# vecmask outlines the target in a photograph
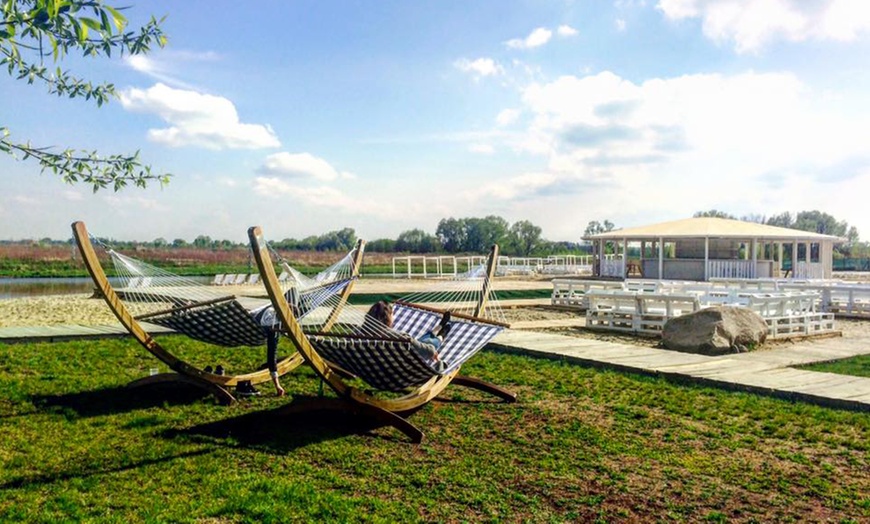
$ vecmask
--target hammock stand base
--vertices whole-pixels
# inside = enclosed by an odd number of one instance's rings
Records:
[[[127,384],[126,388],[136,388],[153,386],[158,385],[173,385],[180,384],[193,386],[202,390],[213,396],[220,405],[230,405],[236,402],[235,397],[225,388],[212,382],[190,376],[174,373],[161,373],[155,375],[144,377],[133,381]]]
[[[457,375],[452,382],[453,384],[463,386],[496,396],[507,403],[513,403],[517,402],[517,395],[514,393],[498,385],[473,377],[462,375]]]

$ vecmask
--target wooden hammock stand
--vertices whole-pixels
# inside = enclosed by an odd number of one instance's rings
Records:
[[[219,375],[205,371],[177,357],[155,340],[144,328],[137,318],[132,315],[108,280],[95,251],[84,223],[78,221],[72,224],[73,234],[86,267],[97,288],[113,313],[120,322],[143,347],[158,359],[167,365],[174,373],[162,373],[142,378],[129,383],[127,387],[136,387],[176,383],[190,384],[204,390],[215,397],[220,404],[228,405],[237,401],[229,390],[245,380],[253,385],[270,381],[269,369],[265,366],[251,372],[235,375]],[[298,367],[303,361],[303,357],[297,352],[280,360],[277,365],[278,374],[283,375]],[[352,279],[341,293],[338,303],[329,318],[334,318],[346,302],[356,279]],[[361,240],[353,259],[352,275],[357,277],[362,257]],[[181,307],[182,309],[224,302],[229,299],[219,299]],[[146,318],[151,315],[143,315],[140,319]]]
[[[327,410],[339,410],[371,417],[383,424],[392,426],[406,435],[415,443],[421,443],[425,434],[405,418],[419,409],[436,397],[451,383],[473,388],[496,396],[507,402],[516,402],[516,395],[496,385],[474,378],[459,375],[459,368],[443,375],[435,375],[428,381],[397,398],[381,398],[352,386],[346,382],[347,372],[336,367],[321,357],[314,348],[294,316],[280,288],[260,227],[255,226],[248,229],[252,250],[262,279],[285,333],[292,341],[303,358],[337,395],[339,399],[323,399],[300,406],[289,405],[287,411]],[[485,310],[487,297],[497,261],[498,247],[494,246],[488,262],[485,286],[475,309],[475,320],[482,321],[479,317]]]

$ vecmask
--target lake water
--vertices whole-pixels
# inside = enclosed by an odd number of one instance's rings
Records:
[[[62,295],[91,293],[96,288],[91,277],[70,277],[68,278],[0,278],[0,300],[7,299],[52,295]],[[213,281],[212,277],[187,277],[193,280],[207,284]],[[111,285],[117,285],[117,279],[110,278]]]

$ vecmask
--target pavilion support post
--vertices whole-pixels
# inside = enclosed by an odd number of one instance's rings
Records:
[[[798,245],[797,241],[792,241],[791,274],[791,278],[795,280],[796,276],[798,259]]]
[[[660,237],[658,240],[658,280],[664,280],[663,271],[663,238]]]
[[[752,264],[750,272],[751,278],[755,279],[758,278],[757,273],[757,255],[758,255],[757,251],[758,247],[757,243],[757,239],[754,238],[750,241],[752,257],[751,256]]]
[[[627,239],[623,238],[622,244],[623,248],[622,257],[621,270],[621,274],[623,279],[627,279]]]
[[[599,276],[604,276],[604,271],[606,255],[605,247],[606,245],[604,240],[599,240]]]
[[[784,243],[780,241],[781,242],[777,242],[777,269],[776,276],[781,278],[782,274],[783,259],[784,251]]]
[[[811,265],[811,244],[808,240],[805,244],[805,265],[807,269],[807,273],[806,278],[812,278]]]
[[[704,240],[704,281],[709,281],[709,237],[705,237]]]

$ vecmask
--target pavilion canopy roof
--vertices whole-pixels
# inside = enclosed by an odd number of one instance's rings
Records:
[[[737,220],[708,217],[696,217],[645,226],[616,230],[584,237],[585,240],[654,240],[658,239],[715,238],[751,239],[766,240],[817,242],[825,240],[836,242],[843,242],[841,238],[834,236]]]

